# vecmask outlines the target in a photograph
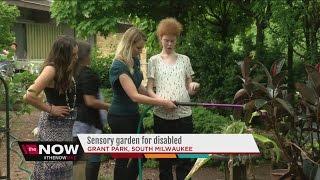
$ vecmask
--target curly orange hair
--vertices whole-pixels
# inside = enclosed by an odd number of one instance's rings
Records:
[[[180,34],[183,28],[181,23],[174,18],[166,18],[162,20],[161,20],[157,27],[157,29],[156,33],[159,39],[164,35],[173,35],[178,37]]]

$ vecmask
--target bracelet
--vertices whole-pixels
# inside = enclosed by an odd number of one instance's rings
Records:
[[[51,105],[50,104],[50,109],[48,113],[51,114],[53,106]]]

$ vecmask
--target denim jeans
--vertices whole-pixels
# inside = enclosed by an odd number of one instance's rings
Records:
[[[84,170],[86,175],[86,179],[89,180],[97,180],[100,166],[100,160],[101,162],[100,155],[89,155],[87,156],[82,156],[82,160],[83,158],[86,162],[86,165]],[[78,121],[75,121],[73,127],[72,136],[73,134],[74,140],[75,142],[76,140],[79,144],[80,143],[78,137],[77,139],[77,134],[101,134],[102,132],[102,130],[98,129],[94,126],[89,124]]]
[[[94,126],[83,122],[77,121],[75,121],[73,127],[72,133],[73,137],[77,137],[77,134],[101,134],[102,132],[102,130],[98,129]]]

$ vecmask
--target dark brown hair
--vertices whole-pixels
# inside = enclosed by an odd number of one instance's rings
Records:
[[[80,70],[83,64],[84,63],[82,62],[88,58],[90,58],[91,50],[91,45],[87,42],[83,41],[79,41],[77,42],[78,46],[78,59],[76,63],[75,74],[75,76],[78,76]]]
[[[74,73],[75,63],[75,61],[71,60],[78,54],[73,54],[73,52],[74,48],[78,46],[77,45],[76,41],[72,38],[68,36],[59,36],[55,41],[51,49],[48,57],[45,61],[43,65],[43,69],[46,66],[53,66],[55,69],[54,86],[62,95],[70,86],[72,81],[72,77]]]

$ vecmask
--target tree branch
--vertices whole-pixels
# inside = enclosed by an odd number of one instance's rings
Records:
[[[292,145],[299,150],[300,150],[303,155],[309,160],[313,163],[317,165],[318,167],[320,164],[312,160],[304,150],[294,143],[293,143],[289,141],[288,143]]]

